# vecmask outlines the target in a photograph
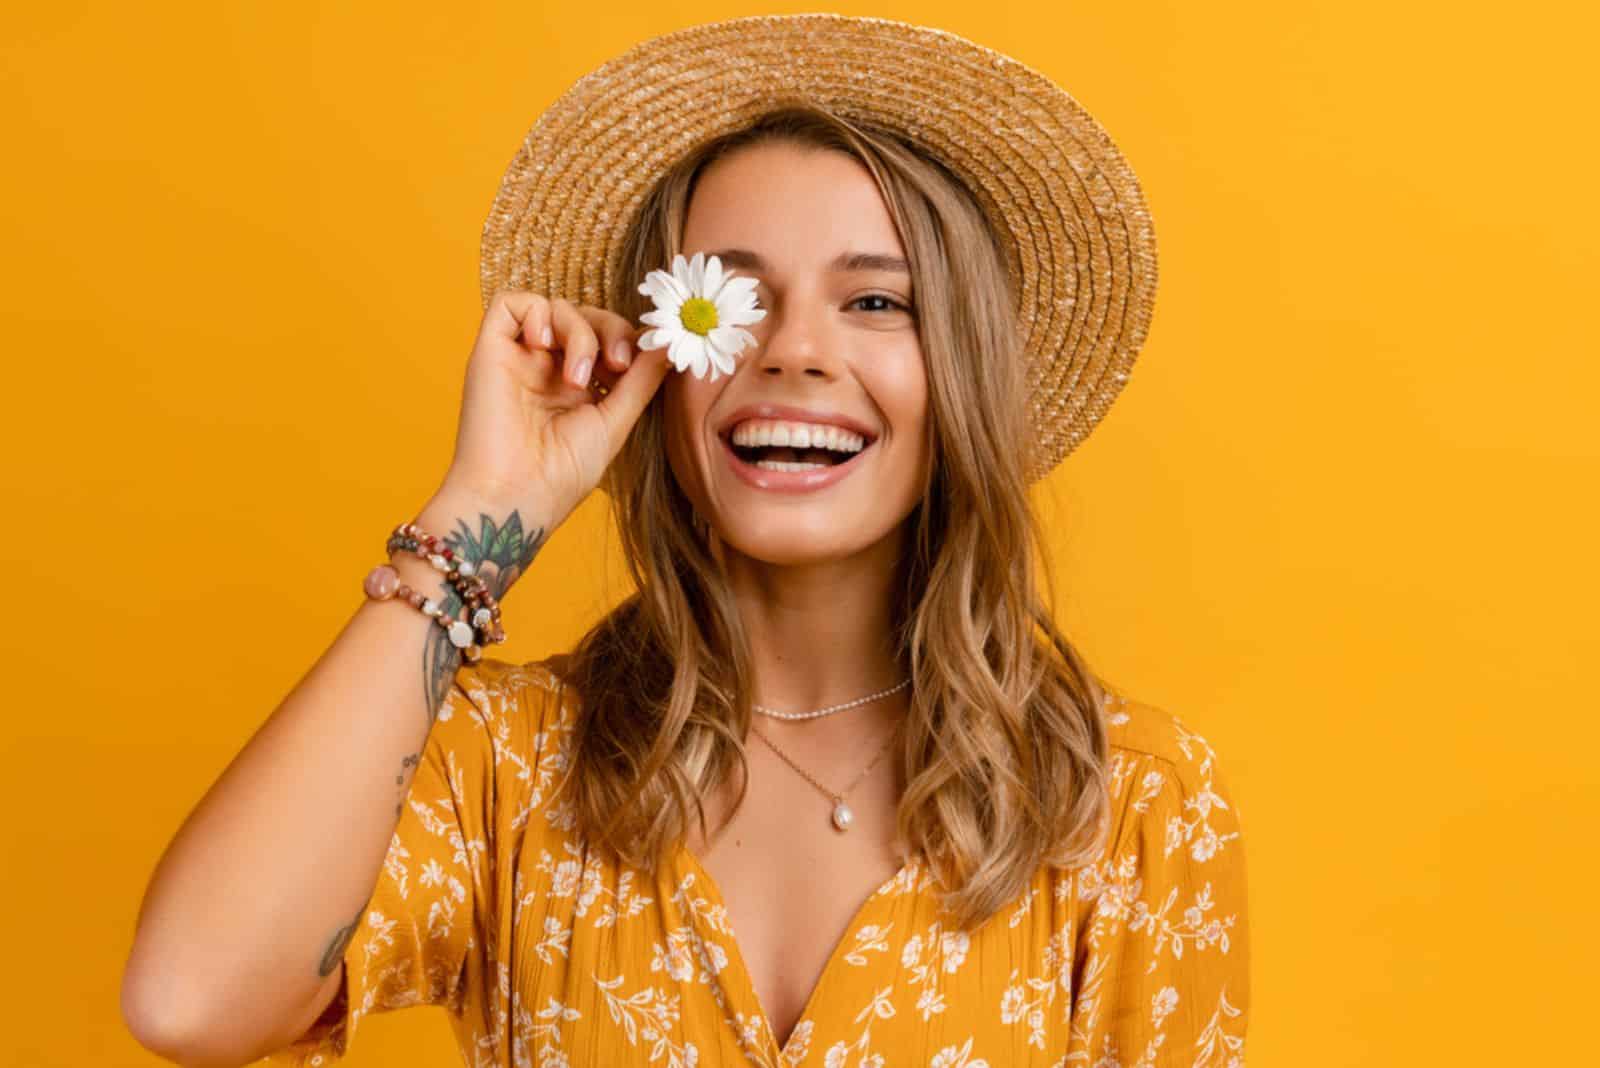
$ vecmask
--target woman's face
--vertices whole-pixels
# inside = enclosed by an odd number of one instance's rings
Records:
[[[734,374],[711,381],[671,372],[663,388],[669,461],[678,482],[727,547],[767,563],[787,565],[842,558],[876,545],[897,528],[918,502],[930,451],[926,443],[927,383],[904,250],[871,173],[842,153],[784,144],[766,144],[742,149],[711,164],[701,175],[687,211],[683,253],[718,254],[726,268],[759,280],[756,296],[768,315],[747,328],[759,342],[739,353]],[[842,464],[788,473],[758,463],[818,461],[822,457],[765,446],[734,445],[733,435],[760,442],[787,433],[792,444],[795,423],[853,427],[867,446]],[[863,253],[888,262],[840,262]],[[764,404],[788,409],[760,419]]]

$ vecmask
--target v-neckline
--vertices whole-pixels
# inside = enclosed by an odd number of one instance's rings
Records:
[[[720,907],[727,924],[726,947],[730,966],[737,972],[738,978],[773,1045],[778,1047],[779,1062],[786,1062],[790,1043],[802,1024],[810,1019],[832,975],[839,967],[839,962],[869,913],[896,883],[901,882],[917,865],[916,858],[907,859],[896,872],[882,883],[859,904],[832,949],[789,1034],[780,1045],[769,1015],[761,1000],[737,937],[733,922],[719,884],[685,842],[680,841],[675,852],[693,873],[702,880],[714,904]]]

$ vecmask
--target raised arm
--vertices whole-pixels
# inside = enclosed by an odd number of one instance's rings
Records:
[[[124,1018],[136,1038],[149,1049],[186,1065],[244,1065],[301,1036],[339,992],[342,954],[371,897],[420,755],[462,660],[442,628],[403,601],[362,601],[345,627],[196,805],[160,859],[141,905],[121,991]],[[632,356],[636,330],[621,315],[524,291],[502,290],[490,301],[467,370],[455,454],[443,485],[414,520],[474,564],[490,591],[503,598],[556,528],[597,484],[666,374],[666,350]],[[391,557],[404,582],[460,615],[460,599],[441,573],[407,551]],[[591,380],[608,387],[600,400],[589,390]]]

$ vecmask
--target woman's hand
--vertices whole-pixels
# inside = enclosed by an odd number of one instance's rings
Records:
[[[595,488],[670,368],[666,348],[639,353],[634,344],[643,331],[615,312],[523,290],[500,289],[487,306],[468,365],[454,456],[439,496],[457,494],[540,518],[551,531]],[[590,389],[595,383],[609,391],[602,398]]]

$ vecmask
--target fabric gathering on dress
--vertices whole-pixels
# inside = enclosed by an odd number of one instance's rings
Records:
[[[1210,746],[1174,715],[1108,688],[1102,712],[1111,744],[1111,834],[1095,861],[1068,870],[1042,866],[1026,891],[969,934],[950,927],[929,874],[915,858],[866,899],[837,943],[794,1029],[780,1049],[744,965],[719,890],[694,855],[680,846],[652,877],[587,846],[558,790],[569,768],[576,699],[559,691],[550,660],[514,664],[489,658],[461,669],[430,733],[370,902],[344,954],[344,980],[336,999],[304,1036],[266,1060],[271,1065],[325,1066],[344,1056],[366,1015],[422,1004],[444,1006],[465,1064],[474,1068],[560,1068],[595,1065],[930,1066],[934,1068],[1242,1066],[1250,989],[1245,864],[1238,814]]]

